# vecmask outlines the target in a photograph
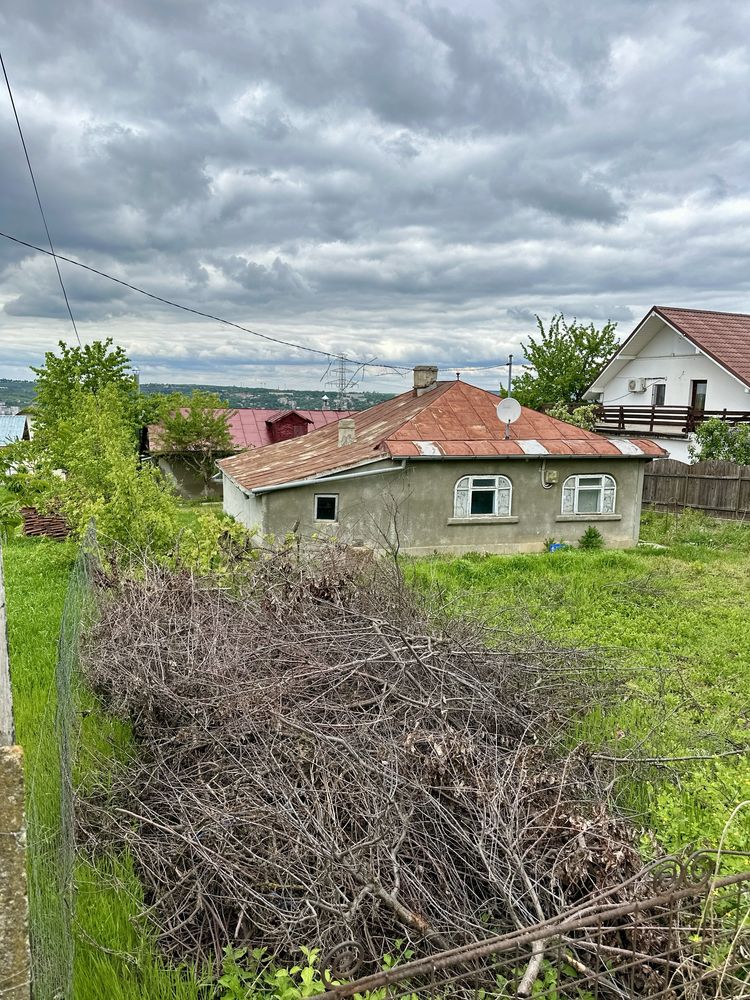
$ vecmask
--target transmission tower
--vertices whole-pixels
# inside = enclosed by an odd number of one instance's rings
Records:
[[[338,410],[351,409],[352,400],[350,394],[356,385],[360,376],[360,366],[351,361],[344,355],[340,355],[331,361],[324,376],[324,385],[333,397],[333,408]]]

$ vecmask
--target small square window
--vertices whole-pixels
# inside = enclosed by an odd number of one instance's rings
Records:
[[[331,494],[329,495],[315,495],[315,520],[322,521],[336,521],[338,510],[338,494]]]
[[[663,383],[653,385],[653,405],[660,406],[665,405],[665,397],[666,385]]]

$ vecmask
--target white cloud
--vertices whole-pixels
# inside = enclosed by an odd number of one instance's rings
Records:
[[[618,319],[626,330],[652,303],[748,310],[746,233],[750,214],[750,157],[743,96],[750,80],[749,9],[730,1],[668,0],[634,6],[629,0],[571,5],[530,0],[466,5],[398,0],[353,4],[244,2],[157,4],[128,0],[119,4],[9,0],[0,13],[0,33],[57,248],[160,294],[302,345],[407,364],[432,360],[451,368],[500,360],[534,329],[533,315],[564,309],[584,320]],[[112,336],[129,348],[145,379],[317,385],[323,362],[184,315],[65,265],[65,279],[83,337]],[[70,332],[51,261],[3,244],[0,249],[0,372],[15,378]],[[0,216],[5,230],[37,243],[44,237],[12,118],[0,114]],[[383,389],[401,388],[401,378],[372,376]]]

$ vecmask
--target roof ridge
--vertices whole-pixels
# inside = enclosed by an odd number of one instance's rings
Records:
[[[698,313],[706,315],[727,316],[735,316],[750,319],[750,313],[734,312],[719,310],[710,310],[687,307],[669,306],[663,306],[655,305],[651,308],[664,312]]]

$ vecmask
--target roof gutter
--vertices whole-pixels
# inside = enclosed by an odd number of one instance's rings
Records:
[[[259,495],[272,492],[311,485],[329,484],[344,480],[349,480],[403,471],[406,466],[406,459],[402,459],[398,464],[388,467],[365,471],[340,474],[326,477],[315,477],[291,481],[276,485],[260,487],[250,490],[248,494]]]

